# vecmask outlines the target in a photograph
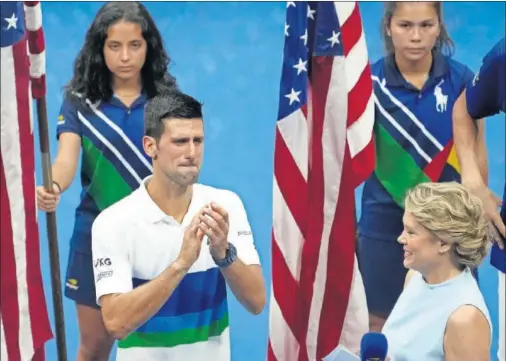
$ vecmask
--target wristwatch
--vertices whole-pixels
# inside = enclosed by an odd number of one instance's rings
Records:
[[[236,248],[233,244],[229,242],[227,247],[226,254],[224,258],[220,260],[213,259],[216,265],[221,268],[226,268],[230,266],[237,258],[237,252]]]

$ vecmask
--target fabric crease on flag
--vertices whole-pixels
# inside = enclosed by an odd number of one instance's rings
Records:
[[[268,361],[312,361],[321,360],[340,344],[352,350],[358,351],[361,338],[368,330],[368,314],[364,288],[355,253],[355,188],[371,174],[374,168],[374,146],[373,142],[374,106],[370,68],[358,4],[353,2],[287,2],[284,53],[275,141],[273,194],[272,273],[268,354]]]
[[[40,256],[35,189],[35,156],[32,117],[32,99],[45,96],[45,61],[40,2],[2,2],[0,6],[1,56],[1,144],[0,167],[1,239],[0,264],[1,269],[0,296],[0,359],[12,361],[43,361],[45,357],[44,350],[44,343],[53,337],[49,322],[40,266]]]

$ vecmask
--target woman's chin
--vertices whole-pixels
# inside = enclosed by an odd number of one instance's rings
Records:
[[[411,259],[407,258],[406,257],[403,261],[403,263],[404,267],[408,269],[412,269],[412,267],[413,263]]]

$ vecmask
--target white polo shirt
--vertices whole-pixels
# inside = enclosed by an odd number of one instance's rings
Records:
[[[199,184],[193,185],[193,194],[189,209],[181,224],[165,214],[152,200],[146,189],[147,177],[133,193],[103,211],[96,219],[92,228],[92,244],[97,304],[102,295],[128,292],[156,277],[175,261],[180,251],[184,232],[197,212],[212,201],[224,207],[229,215],[229,241],[236,246],[238,258],[247,265],[260,264],[246,212],[240,198],[233,192]],[[212,259],[207,242],[203,241],[200,256],[168,300],[152,318],[124,339],[118,342],[117,361],[200,361],[204,360],[230,361],[229,323],[226,284],[224,278]]]

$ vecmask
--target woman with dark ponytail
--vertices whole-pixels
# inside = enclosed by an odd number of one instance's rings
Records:
[[[452,111],[454,103],[473,76],[473,72],[466,66],[452,59],[454,44],[447,31],[443,19],[442,2],[386,2],[381,28],[387,55],[372,65],[372,74],[376,108],[374,134],[376,150],[376,170],[366,182],[363,191],[361,217],[359,223],[358,256],[367,296],[371,330],[380,331],[402,290],[407,271],[403,265],[405,255],[402,245],[396,242],[403,229],[404,198],[408,190],[421,183],[432,182],[460,181],[460,169],[453,150]],[[487,179],[486,157],[483,133],[483,123],[479,120],[479,150],[482,175]]]
[[[106,331],[95,295],[95,286],[91,248],[91,228],[96,216],[107,207],[131,193],[152,170],[150,158],[143,152],[142,139],[144,132],[143,114],[146,102],[158,94],[176,87],[176,81],[168,70],[170,59],[165,51],[162,38],[152,18],[144,6],[136,2],[110,2],[100,9],[87,32],[85,42],[76,59],[73,76],[65,90],[65,96],[58,119],[57,132],[59,147],[52,169],[54,182],[53,193],[46,192],[43,187],[37,187],[38,206],[41,210],[51,212],[55,210],[61,194],[71,185],[77,168],[80,153],[82,152],[81,182],[82,188],[80,203],[76,209],[74,231],[70,241],[70,250],[66,275],[65,295],[76,303],[80,337],[77,361],[108,361],[114,339]],[[103,258],[104,265],[111,261]]]

